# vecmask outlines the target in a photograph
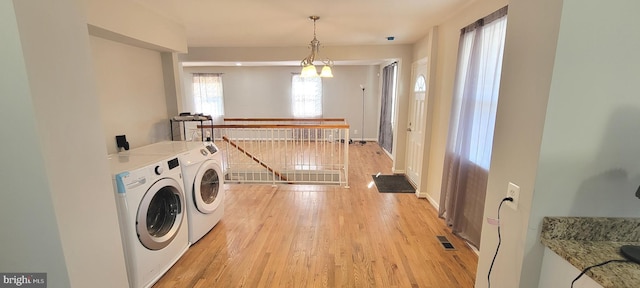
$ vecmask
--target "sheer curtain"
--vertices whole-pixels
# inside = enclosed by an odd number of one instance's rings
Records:
[[[298,74],[294,74],[292,77],[292,113],[294,117],[303,118],[307,118],[322,117],[323,112],[322,109],[322,81],[320,77],[302,77]]]
[[[445,158],[439,215],[443,217],[454,233],[469,241],[474,246],[479,247],[484,205],[490,162],[498,98],[507,19],[507,6],[462,29],[460,39],[457,72],[451,113],[449,133]]]
[[[195,73],[193,76],[193,102],[194,112],[212,116],[213,122],[219,124],[223,122],[224,115],[223,84],[221,74],[213,73]]]

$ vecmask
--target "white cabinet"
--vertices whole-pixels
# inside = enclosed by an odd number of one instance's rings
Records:
[[[564,287],[568,288],[571,287],[571,283],[581,272],[574,266],[547,247],[545,249],[539,284],[538,288]],[[604,288],[602,286],[585,274],[574,284],[573,288]]]

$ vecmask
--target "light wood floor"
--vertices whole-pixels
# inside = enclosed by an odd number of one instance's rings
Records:
[[[363,146],[356,144],[350,145],[350,189],[332,186],[300,185],[226,185],[225,216],[212,231],[191,247],[177,263],[153,287],[361,287],[473,287],[478,257],[462,240],[451,234],[427,200],[416,198],[415,194],[378,193],[375,187],[367,188],[373,173],[391,174],[391,161],[376,143],[370,142]],[[456,251],[444,251],[435,235],[446,235],[455,247]]]

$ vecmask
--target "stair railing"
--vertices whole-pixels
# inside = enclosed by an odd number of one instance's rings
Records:
[[[223,165],[226,183],[270,183],[274,185],[279,183],[294,184],[326,184],[341,185],[348,189],[349,147],[349,126],[343,118],[304,118],[225,118],[225,123],[220,125],[201,125],[205,128],[214,128],[214,140],[223,151]]]

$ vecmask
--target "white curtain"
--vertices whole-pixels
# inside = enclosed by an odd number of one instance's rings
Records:
[[[442,190],[439,215],[444,218],[455,234],[464,238],[477,247],[479,247],[487,180],[489,171],[494,130],[507,21],[507,6],[461,30],[462,31],[459,45],[458,64],[450,122],[449,134],[445,159]]]
[[[195,73],[193,76],[193,105],[195,113],[202,113],[206,115],[210,115],[215,123],[219,124],[223,122],[224,115],[223,84],[221,74],[209,73]]]
[[[294,117],[301,118],[305,118],[322,117],[323,112],[322,109],[322,81],[320,77],[302,77],[298,74],[294,74],[292,77],[292,113]]]

